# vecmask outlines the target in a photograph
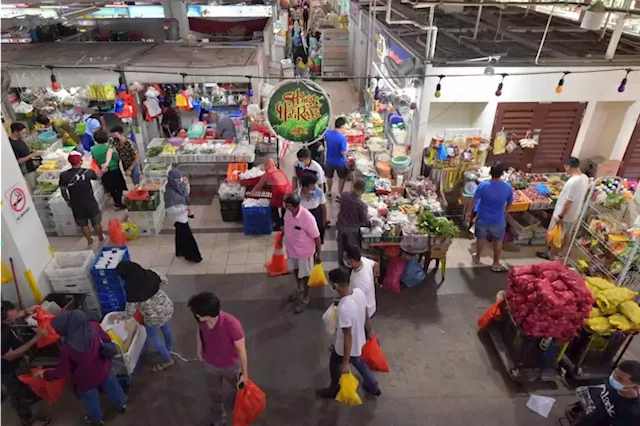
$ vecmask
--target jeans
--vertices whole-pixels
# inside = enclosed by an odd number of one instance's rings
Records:
[[[115,373],[111,371],[109,376],[96,388],[81,392],[77,392],[78,397],[83,404],[87,415],[90,420],[94,422],[101,422],[103,419],[103,414],[100,405],[100,400],[99,389],[105,392],[108,399],[116,408],[123,409],[126,404],[126,396],[116,377]]]
[[[141,166],[138,162],[133,168],[131,172],[131,177],[134,184],[137,185],[140,183],[141,173]]]
[[[224,407],[223,388],[225,380],[235,388],[237,386],[238,374],[242,371],[239,365],[223,368],[218,368],[204,361],[205,370],[207,377],[209,398],[211,402],[210,416],[212,426],[225,426],[227,423],[227,415]]]
[[[142,351],[145,352],[147,343],[150,342],[151,344],[165,362],[171,362],[172,358],[170,353],[172,349],[172,327],[167,323],[159,327],[145,326],[147,334],[147,341],[145,344],[145,349]],[[164,337],[164,343],[161,339],[159,331],[161,331]]]
[[[350,359],[350,363],[358,372],[362,378],[363,382],[362,386],[365,391],[372,393],[377,393],[379,390],[379,386],[370,369],[361,357],[352,357]],[[337,354],[334,349],[331,353],[330,360],[330,368],[331,382],[330,389],[337,395],[340,388],[339,381],[341,374],[341,368],[343,357]]]

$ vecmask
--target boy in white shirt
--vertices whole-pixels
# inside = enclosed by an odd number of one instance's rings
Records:
[[[360,248],[356,246],[347,246],[345,253],[347,263],[352,269],[349,286],[351,290],[358,288],[364,292],[367,302],[367,311],[369,318],[372,318],[376,311],[376,304],[375,285],[378,280],[380,271],[378,262],[362,256]]]
[[[297,153],[298,162],[295,167],[295,174],[292,180],[292,185],[295,190],[298,187],[300,178],[305,174],[315,176],[317,179],[317,184],[323,189],[326,182],[325,173],[323,167],[316,161],[311,158],[311,151],[307,148],[302,148]]]
[[[365,294],[358,288],[351,290],[349,286],[349,277],[344,271],[338,268],[329,272],[329,280],[332,287],[339,295],[339,301],[337,307],[337,327],[335,344],[331,350],[330,365],[331,383],[328,388],[318,389],[316,392],[319,397],[334,399],[339,391],[339,380],[342,374],[347,374],[350,370],[349,364],[352,364],[362,377],[362,386],[364,390],[376,396],[381,396],[378,384],[368,366],[361,358],[362,348],[372,332],[370,319],[367,310],[367,302]]]

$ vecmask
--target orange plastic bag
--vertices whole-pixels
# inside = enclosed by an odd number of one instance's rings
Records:
[[[124,246],[127,244],[126,235],[124,231],[122,230],[121,225],[117,218],[110,219],[108,224],[109,236],[110,239],[113,244],[119,246]]]
[[[250,380],[247,380],[243,388],[237,391],[234,405],[233,420],[233,426],[246,426],[256,421],[262,412],[266,407],[266,394],[254,383]]]
[[[372,338],[367,340],[362,349],[362,353],[361,357],[366,364],[374,371],[386,372],[390,371],[388,363],[386,358],[379,345],[378,341],[378,337],[377,335]]]
[[[64,377],[60,379],[52,381],[48,381],[41,377],[37,377],[32,374],[35,372],[46,370],[41,367],[38,367],[31,369],[30,374],[23,374],[18,376],[19,380],[29,386],[36,395],[46,402],[51,404],[56,402],[63,393],[68,377]]]
[[[495,321],[500,319],[502,312],[501,308],[502,300],[498,300],[492,305],[478,318],[477,322],[479,331],[484,331],[492,321]]]
[[[51,314],[45,310],[40,307],[36,307],[33,317],[38,324],[38,330],[44,329],[48,334],[36,342],[36,348],[42,348],[47,346],[58,341],[60,337],[50,324],[51,320],[56,316]]]
[[[102,172],[102,171],[95,158],[92,158],[91,163],[91,170],[93,170],[96,174],[97,176],[101,176]]]

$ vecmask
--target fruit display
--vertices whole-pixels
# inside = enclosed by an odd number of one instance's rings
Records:
[[[514,191],[514,196],[513,203],[529,203],[529,199],[524,195],[522,191]]]
[[[539,210],[549,208],[551,204],[551,199],[545,195],[541,195],[535,185],[531,185],[526,188],[522,190],[525,196],[530,200],[531,204],[529,209],[534,210]]]

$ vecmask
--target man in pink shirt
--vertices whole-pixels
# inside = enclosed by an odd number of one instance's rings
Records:
[[[237,318],[230,314],[220,310],[220,302],[217,296],[210,292],[204,292],[190,297],[188,305],[194,316],[199,322],[196,335],[197,349],[197,356],[199,360],[204,362],[209,384],[209,396],[211,400],[211,426],[225,426],[227,417],[223,402],[223,379],[237,387],[241,387],[249,378],[247,357],[244,334],[242,326]]]
[[[300,205],[300,199],[297,194],[291,193],[284,198],[285,213],[281,244],[286,245],[289,269],[293,271],[297,281],[297,288],[289,297],[290,302],[297,301],[294,313],[301,313],[307,308],[309,301],[309,289],[307,282],[314,265],[320,263],[321,243],[320,235],[315,218],[308,210]]]

